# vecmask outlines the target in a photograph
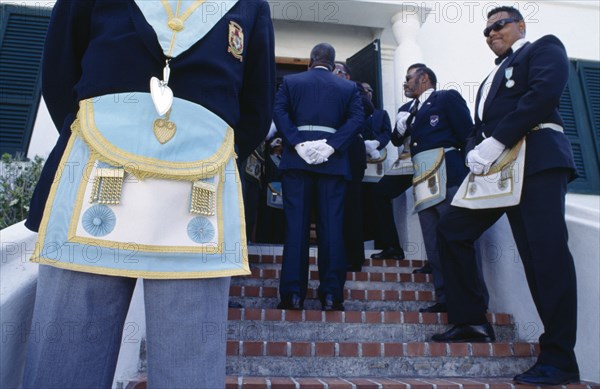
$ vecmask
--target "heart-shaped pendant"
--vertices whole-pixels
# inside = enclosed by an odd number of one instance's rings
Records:
[[[159,116],[162,116],[167,113],[170,109],[172,105],[173,101],[173,93],[167,84],[155,77],[150,78],[150,89],[152,100],[154,104],[156,110]]]
[[[171,140],[175,134],[176,130],[176,126],[174,122],[170,121],[168,118],[164,119],[163,118],[159,118],[153,121],[153,129],[155,136],[160,143],[164,144]]]

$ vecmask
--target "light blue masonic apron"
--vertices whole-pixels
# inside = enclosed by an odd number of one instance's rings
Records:
[[[136,92],[137,104],[128,104],[125,94],[104,96],[80,102],[79,115],[71,127],[73,132],[50,193],[33,260],[63,268],[101,274],[151,278],[199,278],[249,274],[241,191],[234,153],[233,130],[219,117],[197,104],[175,98],[170,119],[178,128],[169,142],[162,144],[153,130],[154,110],[149,94]]]
[[[162,113],[151,86],[151,93],[112,94],[81,101],[77,117],[72,126],[72,134],[51,188],[32,261],[72,270],[108,275],[162,279],[218,277],[249,274],[241,189],[235,158],[233,130],[218,116],[200,105],[175,97]],[[135,1],[145,18],[153,27],[165,55],[170,59],[186,51],[207,33],[224,15],[211,12],[203,2],[184,0],[180,3],[169,1]],[[168,64],[163,73],[163,82],[153,78],[156,85],[168,85]],[[226,0],[221,3],[226,10],[234,6],[237,0]]]

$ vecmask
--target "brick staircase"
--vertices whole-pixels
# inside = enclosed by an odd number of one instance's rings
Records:
[[[304,311],[277,310],[278,290],[281,256],[254,254],[251,258],[252,276],[233,278],[229,300],[242,304],[243,309],[230,308],[227,349],[227,389],[284,388],[341,388],[369,389],[376,388],[436,389],[446,388],[475,389],[515,388],[511,377],[534,364],[538,350],[538,344],[519,342],[511,316],[503,313],[489,313],[488,319],[496,331],[497,341],[493,343],[429,343],[430,336],[448,328],[446,314],[419,313],[418,308],[430,305],[435,299],[430,275],[412,274],[412,269],[424,265],[420,260],[368,260],[360,273],[348,273],[345,294],[345,312],[322,312],[317,296],[318,276],[312,257],[309,290]],[[600,389],[600,384],[582,383],[578,385],[568,385],[569,389]],[[142,378],[127,385],[127,389],[144,389],[147,382]]]

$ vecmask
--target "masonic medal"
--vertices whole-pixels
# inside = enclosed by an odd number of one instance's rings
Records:
[[[511,88],[514,87],[515,83],[515,81],[511,79],[513,74],[513,67],[509,67],[505,69],[505,78],[507,79],[506,86],[507,88]]]

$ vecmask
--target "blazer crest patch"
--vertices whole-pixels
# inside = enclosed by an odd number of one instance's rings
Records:
[[[244,35],[242,27],[234,21],[230,21],[229,25],[228,44],[228,52],[241,62],[243,61],[244,39]]]
[[[430,125],[433,127],[437,126],[439,123],[439,115],[431,115],[430,118]]]

